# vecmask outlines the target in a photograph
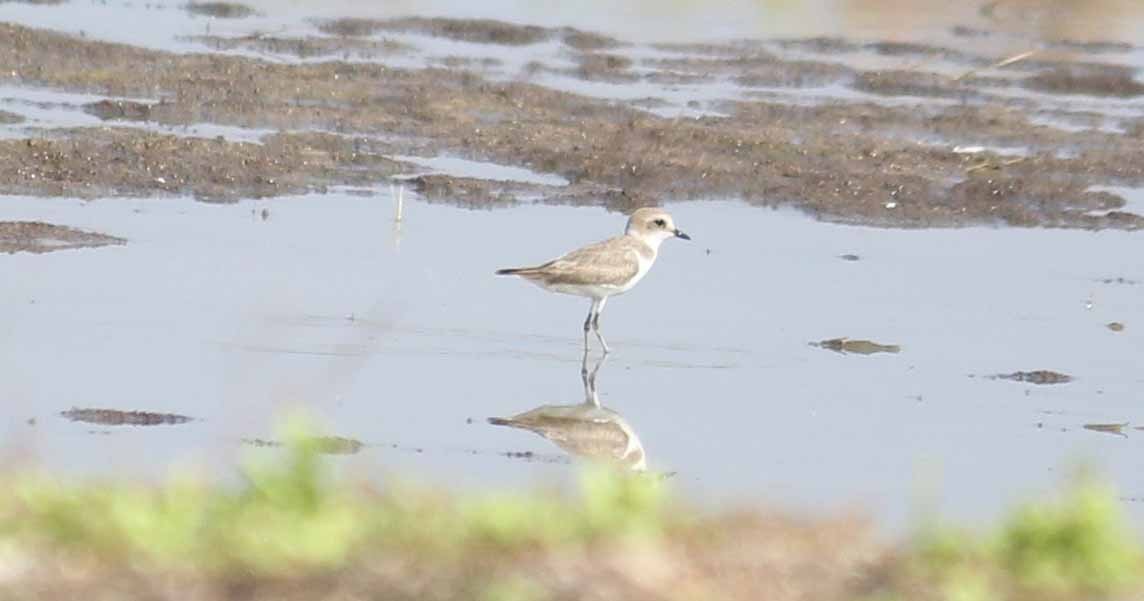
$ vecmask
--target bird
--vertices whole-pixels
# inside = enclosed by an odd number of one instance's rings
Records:
[[[666,240],[673,238],[691,240],[690,236],[677,228],[670,214],[659,207],[643,207],[632,212],[622,235],[582,247],[540,265],[532,267],[499,269],[495,273],[502,276],[518,276],[548,291],[591,298],[591,306],[583,326],[585,354],[589,347],[589,332],[593,330],[606,356],[611,351],[599,329],[600,315],[608,299],[631,289],[647,274],[657,258],[660,245]]]

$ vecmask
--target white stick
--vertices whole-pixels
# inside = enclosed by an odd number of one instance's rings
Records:
[[[404,185],[397,185],[397,192],[395,196],[395,222],[401,222],[403,219],[403,211],[404,189]],[[391,195],[393,191],[393,186],[391,183]]]

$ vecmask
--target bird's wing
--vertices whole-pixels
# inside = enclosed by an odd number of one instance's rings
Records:
[[[583,285],[605,285],[622,286],[638,274],[640,265],[639,252],[635,245],[642,243],[627,236],[621,236],[580,248],[536,268],[536,272],[550,284]]]

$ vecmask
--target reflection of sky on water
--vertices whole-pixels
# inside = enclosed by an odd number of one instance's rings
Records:
[[[271,438],[272,416],[301,403],[337,433],[370,445],[344,462],[371,475],[387,470],[465,487],[551,480],[570,473],[563,463],[512,461],[496,454],[505,451],[554,452],[546,440],[486,425],[483,418],[582,400],[579,370],[581,299],[551,295],[520,282],[491,277],[495,267],[543,259],[621,229],[624,218],[595,209],[532,207],[477,212],[408,200],[399,248],[394,248],[389,195],[366,197],[333,194],[216,206],[177,200],[0,199],[6,216],[84,227],[129,238],[128,246],[0,258],[5,324],[0,333],[0,358],[6,366],[0,432],[53,468],[96,474],[153,475],[187,456],[226,466],[244,438]],[[1137,233],[999,229],[885,230],[818,223],[797,214],[728,203],[671,204],[676,219],[696,240],[666,245],[655,269],[637,289],[611,302],[603,319],[615,352],[602,375],[601,404],[623,415],[649,451],[649,469],[679,474],[671,482],[697,501],[759,498],[796,507],[825,509],[858,502],[895,525],[908,518],[918,483],[937,482],[942,511],[954,518],[992,517],[999,507],[1051,486],[1073,458],[1095,459],[1131,496],[1141,496],[1137,464],[1144,436],[1115,437],[1082,429],[1085,423],[1144,422],[1137,403],[1143,314],[1139,286],[1100,283],[1116,276],[1141,282]],[[117,429],[100,436],[54,415],[75,405],[189,414],[200,421],[159,429]],[[902,346],[899,354],[843,355],[807,343],[842,336]],[[1073,383],[1042,387],[970,376],[1048,368],[1076,376]],[[1119,334],[1103,326],[1112,320],[1129,325]]]

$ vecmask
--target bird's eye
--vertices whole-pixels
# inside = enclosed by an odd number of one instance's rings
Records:
[[[654,224],[662,228],[667,226],[666,225],[666,221],[663,219],[656,219],[655,221],[654,219]]]

